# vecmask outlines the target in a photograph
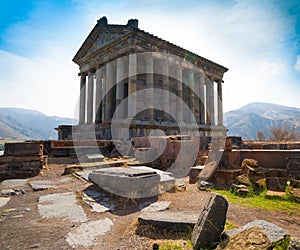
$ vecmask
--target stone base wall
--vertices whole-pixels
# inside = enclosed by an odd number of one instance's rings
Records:
[[[39,142],[27,142],[23,143],[9,143],[5,144],[5,148],[4,155],[0,157],[0,180],[18,178],[26,178],[38,175],[43,166],[47,165],[47,156],[43,156],[43,143]]]
[[[148,136],[154,130],[159,130],[163,131],[167,135],[175,135],[184,134],[197,135],[199,132],[199,136],[214,137],[225,137],[227,131],[226,127],[222,126],[216,126],[200,125],[197,127],[190,126],[187,124],[184,126],[180,126],[180,129],[176,124],[166,123],[156,123],[150,124],[146,122],[137,121],[129,125],[120,122],[116,124],[111,125],[110,123],[94,124],[87,124],[71,126],[61,125],[56,129],[58,132],[58,140],[105,140],[116,139],[120,140],[129,139],[135,137],[141,137]]]

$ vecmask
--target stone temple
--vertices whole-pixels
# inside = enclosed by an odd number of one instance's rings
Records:
[[[132,19],[125,25],[108,24],[106,17],[101,17],[72,60],[79,65],[80,87],[79,112],[79,125],[61,125],[57,128],[59,140],[71,140],[77,139],[81,140],[122,138],[127,139],[134,137],[151,135],[151,131],[162,131],[167,135],[192,133],[201,136],[225,136],[227,130],[223,123],[222,92],[223,75],[228,69],[207,59],[140,29],[138,25],[138,20]]]

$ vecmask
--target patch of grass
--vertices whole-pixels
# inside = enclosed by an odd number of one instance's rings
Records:
[[[222,195],[228,199],[230,203],[239,205],[247,207],[261,208],[265,210],[277,210],[282,211],[290,215],[293,214],[299,216],[300,216],[300,204],[292,200],[289,196],[285,197],[266,197],[266,191],[264,191],[259,194],[254,194],[244,197],[237,196],[236,194],[229,191],[216,189],[211,190]]]
[[[180,246],[179,245],[168,242],[164,242],[160,244],[159,249],[160,250],[182,250],[184,249]]]
[[[276,242],[272,244],[273,250],[284,250],[288,249],[288,248],[291,238],[289,235],[288,237],[286,237],[282,240],[278,242]]]
[[[229,230],[234,229],[239,227],[229,221],[226,221],[224,230],[226,231]]]

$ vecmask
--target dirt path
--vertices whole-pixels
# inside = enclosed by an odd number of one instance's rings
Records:
[[[63,169],[62,165],[51,165],[48,170],[43,170],[40,176],[30,179],[30,181],[39,180],[49,180],[60,184],[56,187],[40,191],[34,191],[27,183],[20,188],[25,189],[25,195],[20,195],[10,196],[10,201],[5,205],[0,208],[0,249],[73,249],[66,240],[66,237],[70,232],[75,233],[82,224],[95,221],[110,220],[112,224],[108,231],[102,235],[96,235],[93,240],[95,244],[89,247],[79,247],[76,249],[114,249],[152,249],[153,243],[159,241],[156,237],[153,239],[141,236],[136,234],[137,219],[141,212],[138,208],[146,199],[139,201],[135,203],[129,200],[117,200],[113,197],[109,196],[105,197],[107,202],[114,205],[115,209],[110,212],[99,213],[91,211],[91,207],[81,198],[83,190],[91,187],[91,184],[75,178],[71,178],[66,182],[59,182],[62,178]],[[300,238],[300,217],[295,216],[275,211],[267,211],[259,209],[247,208],[230,204],[227,219],[231,222],[239,226],[256,219],[263,219],[278,225],[284,229],[294,237]],[[71,193],[75,194],[77,198],[76,205],[82,207],[87,219],[86,223],[63,218],[43,218],[38,209],[38,203],[41,197],[57,193]],[[169,211],[183,211],[187,212],[200,213],[209,196],[209,192],[204,192],[198,191],[196,185],[189,185],[185,179],[187,190],[165,193],[157,198],[159,201],[171,201]],[[65,207],[61,205],[60,210],[64,211]],[[151,199],[153,203],[156,199]]]

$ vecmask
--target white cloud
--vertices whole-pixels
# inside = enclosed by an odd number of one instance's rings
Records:
[[[148,5],[144,9],[143,4],[135,5],[138,1],[125,1],[119,6],[116,2],[90,1],[76,0],[77,10],[76,18],[65,21],[60,27],[50,27],[44,31],[31,26],[34,20],[17,24],[5,36],[16,46],[23,49],[30,60],[13,54],[0,51],[0,62],[1,70],[0,87],[1,93],[0,106],[19,106],[37,109],[48,114],[72,116],[79,89],[78,68],[71,60],[99,18],[107,14],[109,24],[126,24],[128,19],[133,18],[139,19],[139,27],[144,30],[229,68],[224,77],[224,111],[234,109],[253,101],[266,101],[289,104],[294,107],[299,101],[295,93],[299,93],[299,86],[291,81],[285,55],[282,50],[282,45],[287,35],[293,32],[294,20],[281,14],[279,7],[254,1],[233,1],[233,4],[212,4],[208,6],[207,2],[197,2],[193,8],[163,10],[156,5],[161,1],[155,1],[156,4]],[[300,54],[294,69],[300,71]],[[293,84],[294,88],[288,87]]]
[[[0,102],[0,106],[11,107],[20,107],[39,110],[49,115],[53,115],[73,117],[75,110],[75,106],[79,92],[79,83],[77,83],[76,71],[73,66],[66,64],[61,64],[48,60],[43,60],[35,61],[6,52],[0,50],[0,66],[2,70],[0,81],[1,90],[2,90]]]
[[[298,55],[296,61],[296,62],[294,66],[295,70],[299,72],[300,72],[300,55]]]

